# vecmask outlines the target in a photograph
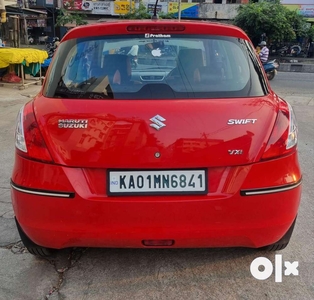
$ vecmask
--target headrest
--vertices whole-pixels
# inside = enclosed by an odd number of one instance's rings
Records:
[[[190,66],[194,65],[195,67],[199,67],[204,65],[203,63],[203,59],[202,50],[200,49],[181,49],[179,52],[178,56],[178,60],[180,64],[183,68],[186,66]]]
[[[128,80],[130,80],[131,72],[131,67],[129,59],[127,55],[117,54],[109,54],[104,57],[103,67],[104,73],[105,73],[110,76],[113,76],[116,71],[119,70],[121,77],[122,82],[124,82]]]

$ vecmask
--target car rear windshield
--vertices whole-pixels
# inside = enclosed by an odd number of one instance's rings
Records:
[[[236,38],[205,35],[163,35],[152,38],[142,35],[121,36],[107,36],[72,39],[61,43],[48,73],[43,93],[48,97],[56,98],[87,99],[171,99],[194,98],[224,98],[261,96],[265,94],[265,82],[253,51],[253,49],[247,41]]]

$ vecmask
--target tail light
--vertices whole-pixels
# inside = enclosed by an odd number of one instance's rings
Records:
[[[41,134],[33,111],[32,102],[29,102],[21,108],[18,114],[16,125],[15,136],[15,145],[18,152],[21,156],[32,159],[40,161],[49,162],[53,162],[50,154],[48,150]]]
[[[286,155],[294,151],[297,144],[297,136],[298,134],[297,129],[296,118],[293,110],[290,104],[283,102],[281,102],[276,122],[269,140],[262,158],[264,160]]]
[[[130,32],[147,32],[151,33],[154,32],[154,33],[158,32],[163,33],[168,32],[183,31],[185,30],[185,26],[180,24],[172,25],[159,25],[154,24],[150,25],[131,25],[127,27],[127,30]]]

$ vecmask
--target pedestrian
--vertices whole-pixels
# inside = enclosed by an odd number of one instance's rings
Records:
[[[269,48],[268,50],[266,41],[262,41],[259,45],[261,48],[260,53],[259,51],[259,56],[261,61],[263,64],[267,63],[269,54]]]

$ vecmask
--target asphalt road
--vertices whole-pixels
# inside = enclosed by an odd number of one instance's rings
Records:
[[[39,87],[33,86],[21,91],[17,89],[0,87],[0,142],[1,148],[0,163],[1,167],[0,178],[0,300],[53,299],[89,299],[93,300],[118,299],[154,299],[158,300],[169,299],[211,299],[238,300],[254,299],[307,300],[314,299],[314,208],[313,204],[314,194],[313,180],[314,176],[314,87],[314,74],[298,73],[284,73],[280,72],[270,84],[276,92],[291,103],[295,110],[299,125],[299,149],[301,166],[303,171],[303,194],[297,222],[290,244],[285,250],[270,253],[247,249],[183,249],[179,250],[103,249],[65,249],[49,260],[35,258],[26,251],[21,244],[15,227],[10,197],[9,181],[13,162],[14,141],[13,136],[16,115],[21,105],[26,102],[35,94]],[[261,281],[253,277],[250,272],[251,262],[258,257],[265,257],[271,261],[274,266],[274,272],[268,279]],[[276,282],[276,271],[275,255],[284,262],[298,262],[298,275],[282,276],[282,282]]]

